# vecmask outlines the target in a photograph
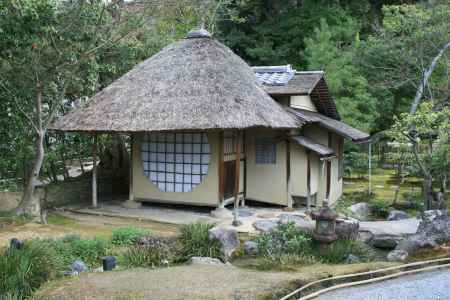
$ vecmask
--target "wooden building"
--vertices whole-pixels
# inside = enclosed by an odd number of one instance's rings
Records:
[[[134,68],[93,97],[85,107],[73,111],[56,121],[52,127],[55,131],[128,134],[132,136],[130,202],[160,202],[218,207],[235,200],[249,199],[291,207],[296,202],[303,202],[309,205],[320,205],[324,198],[335,202],[342,194],[343,156],[343,138],[362,143],[368,139],[368,135],[341,122],[335,105],[328,91],[323,72],[297,72],[289,66],[265,67],[250,67],[228,48],[215,40],[204,30],[189,32],[187,37],[166,47]]]

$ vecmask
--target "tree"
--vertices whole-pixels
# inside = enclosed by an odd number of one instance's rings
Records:
[[[44,160],[45,142],[48,127],[61,108],[63,101],[73,101],[81,96],[88,95],[98,90],[101,76],[106,72],[98,68],[109,67],[107,63],[99,64],[99,61],[105,61],[111,53],[105,50],[114,47],[131,34],[142,31],[142,20],[138,18],[130,19],[124,18],[128,26],[124,27],[118,20],[120,6],[115,4],[107,5],[102,1],[64,1],[44,0],[40,1],[26,0],[7,0],[0,3],[0,29],[0,88],[13,114],[20,114],[27,125],[27,129],[34,144],[32,155],[31,171],[26,175],[24,193],[17,213],[27,213],[37,217],[40,213],[40,202],[35,193],[35,188],[39,181],[39,177]],[[114,74],[114,71],[108,70],[107,74]]]
[[[321,20],[320,27],[316,28],[313,35],[305,40],[305,58],[309,69],[314,70],[318,69],[324,70],[329,87],[336,101],[337,107],[344,120],[350,124],[365,131],[370,132],[373,127],[378,114],[376,107],[376,99],[369,93],[369,84],[358,67],[354,62],[356,58],[356,51],[353,50],[358,47],[359,42],[358,37],[358,26],[355,20],[348,16],[341,24],[330,27],[324,19]]]
[[[435,202],[445,203],[445,199],[447,190],[446,184],[450,174],[450,108],[446,107],[439,110],[434,110],[431,102],[426,102],[421,104],[415,114],[404,113],[400,117],[395,119],[395,122],[389,134],[394,140],[402,144],[410,143],[412,152],[414,156],[414,163],[423,178],[423,186],[425,206],[428,209],[432,209]],[[439,188],[438,194],[433,190],[437,181]]]

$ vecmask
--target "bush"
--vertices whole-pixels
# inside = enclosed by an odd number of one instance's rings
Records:
[[[188,224],[181,227],[181,234],[179,239],[180,247],[180,251],[179,253],[181,261],[186,261],[192,257],[197,256],[209,257],[218,258],[222,259],[221,251],[220,248],[221,246],[218,240],[212,239],[209,238],[208,230],[210,230],[214,225],[198,222],[194,223]]]
[[[262,257],[259,267],[263,269],[267,269],[270,267],[278,266],[299,265],[310,264],[315,262],[312,249],[312,240],[311,236],[296,229],[294,223],[280,224],[275,230],[261,235],[256,239],[258,246],[259,252]]]
[[[325,252],[320,255],[321,260],[326,263],[336,264],[345,262],[350,253],[351,254],[357,256],[362,261],[366,261],[370,260],[373,255],[373,251],[370,247],[359,241],[351,240],[337,240],[330,245],[326,252]],[[319,253],[318,249],[316,253]]]
[[[93,267],[99,264],[102,257],[107,255],[110,244],[108,239],[98,237],[91,239],[86,239],[76,235],[69,235],[59,239],[53,239],[41,240],[40,242],[48,245],[54,249],[62,264],[67,269],[75,260],[79,259],[86,263],[89,267]]]
[[[9,250],[0,256],[0,295],[3,295],[1,299],[22,299],[28,297],[47,280],[54,278],[59,274],[60,268],[60,263],[54,249],[47,244],[36,241],[30,241],[25,243],[22,249],[18,250]]]
[[[112,243],[118,245],[132,245],[136,244],[137,240],[141,237],[148,235],[150,235],[150,231],[132,226],[127,226],[129,227],[124,227],[113,230],[112,235]]]
[[[163,238],[153,237],[146,239],[146,244],[142,245],[134,246],[127,249],[123,256],[124,264],[129,267],[158,267],[167,266],[171,264],[175,259],[176,247],[176,240],[172,238]]]
[[[375,200],[370,203],[370,204],[372,215],[379,218],[387,218],[389,214],[389,204],[381,200]]]

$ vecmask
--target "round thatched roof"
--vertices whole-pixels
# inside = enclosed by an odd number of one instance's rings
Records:
[[[65,131],[133,132],[152,131],[225,129],[230,128],[236,129],[254,127],[293,128],[298,126],[298,122],[257,85],[254,72],[245,62],[228,48],[215,40],[200,32],[166,47],[158,53],[140,64],[94,96],[85,107],[74,110],[54,123],[51,129]]]

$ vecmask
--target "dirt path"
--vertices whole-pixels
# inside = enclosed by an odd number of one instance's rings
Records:
[[[4,223],[0,229],[0,247],[7,245],[12,237],[23,239],[57,237],[69,234],[77,234],[81,236],[91,237],[100,235],[109,236],[114,228],[129,226],[134,226],[148,229],[156,235],[168,236],[177,234],[178,230],[178,226],[174,225],[155,222],[131,220],[120,218],[76,214],[68,212],[59,212],[50,214],[49,221],[49,225],[43,225],[36,223],[16,224]]]
[[[230,266],[187,265],[155,270],[147,269],[135,269],[102,273],[90,273],[75,279],[69,279],[51,283],[41,289],[38,295],[46,298],[62,300],[77,299],[96,299],[101,300],[122,299],[207,300],[205,299],[223,300],[278,299],[278,296],[294,289],[302,282],[333,275],[356,272],[386,266],[386,262],[377,264],[360,264],[336,266],[316,265],[300,269],[296,272],[267,272],[257,271]]]

